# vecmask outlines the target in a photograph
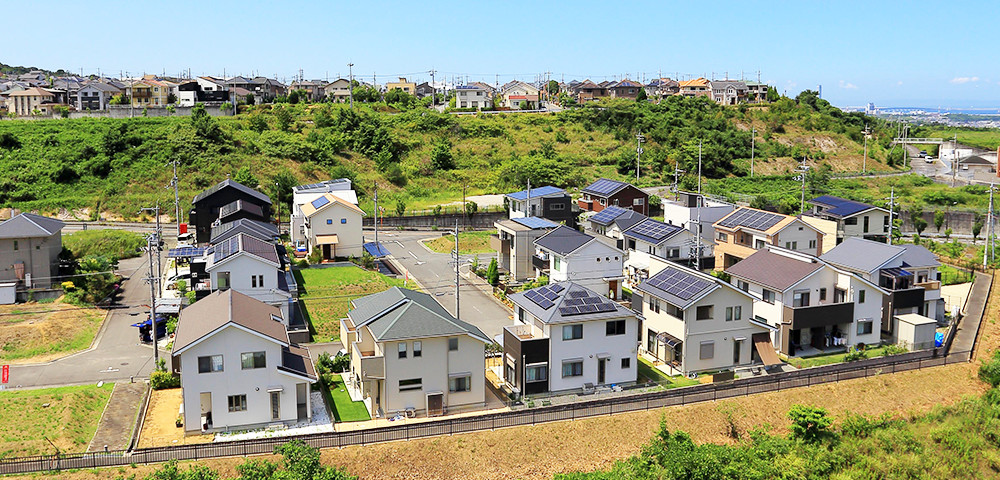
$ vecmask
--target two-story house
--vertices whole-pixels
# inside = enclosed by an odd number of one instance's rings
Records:
[[[891,245],[849,236],[844,242],[822,256],[824,261],[855,273],[889,292],[883,311],[883,331],[890,335],[894,333],[893,317],[910,313],[922,315],[938,321],[944,321],[944,300],[941,295],[938,269],[941,265],[933,253],[921,245]]]
[[[516,282],[520,282],[536,275],[535,265],[532,261],[535,257],[535,247],[534,242],[539,238],[558,226],[558,225],[546,219],[537,217],[515,217],[515,218],[494,222],[498,232],[490,237],[490,246],[497,251],[498,270],[509,272],[509,279]]]
[[[626,209],[630,209],[647,216],[649,215],[648,205],[649,195],[641,190],[628,183],[602,178],[582,189],[582,196],[578,201],[578,205],[582,210],[598,212],[609,206],[618,206]]]
[[[359,257],[363,255],[364,241],[362,230],[362,219],[366,214],[356,205],[332,193],[326,193],[299,207],[304,222],[300,233],[310,254],[316,249],[321,249],[321,259],[326,260],[333,260],[339,257]]]
[[[635,100],[640,90],[644,89],[644,87],[641,83],[629,80],[630,79],[624,79],[615,83],[607,88],[609,93],[612,98],[622,98],[631,100]]]
[[[588,79],[573,86],[571,90],[576,96],[577,101],[580,103],[584,103],[597,100],[608,96],[607,89],[598,85]]]
[[[603,235],[616,240],[618,247],[624,249],[624,241],[623,232],[627,230],[636,224],[648,218],[644,215],[635,211],[612,205],[603,209],[599,212],[590,215],[586,220],[587,230],[596,235]]]
[[[624,245],[628,255],[628,259],[625,264],[626,273],[631,284],[636,285],[650,274],[651,256],[674,262],[693,265],[695,258],[691,255],[696,251],[697,243],[695,235],[681,226],[668,224],[652,219],[647,218],[631,227],[623,233]]]
[[[515,80],[503,85],[500,90],[503,101],[503,106],[507,108],[514,109],[537,108],[539,99],[540,90],[531,84]]]
[[[813,205],[812,216],[836,222],[836,245],[840,244],[847,238],[854,237],[886,243],[890,233],[890,218],[888,210],[863,203],[828,195],[824,195],[808,201]]]
[[[486,89],[476,85],[464,85],[455,87],[455,108],[492,109],[492,97]]]
[[[830,264],[817,257],[768,245],[740,262],[726,269],[734,285],[755,297],[753,315],[756,320],[772,327],[774,334],[772,340],[775,347],[782,353],[789,356],[814,354],[818,352],[845,349],[849,346],[879,344],[883,302],[888,296],[888,292],[866,279]]]
[[[62,250],[61,231],[65,224],[60,220],[29,213],[21,213],[0,223],[0,282],[15,282],[25,288],[47,287],[55,283],[59,265],[58,257]]]
[[[241,234],[245,234],[266,242],[278,244],[280,239],[277,226],[273,224],[251,219],[241,219],[230,222],[227,222],[212,226],[209,244],[218,244],[234,236]]]
[[[403,77],[399,77],[397,82],[387,82],[385,88],[386,92],[396,89],[400,90],[411,95],[415,95],[416,91],[416,83],[409,81]]]
[[[171,354],[173,371],[181,376],[185,434],[238,430],[281,424],[288,424],[311,419],[310,385],[318,379],[307,349],[290,342],[278,309],[233,290],[217,291],[180,311]]]
[[[684,375],[702,371],[731,369],[761,361],[768,365],[779,363],[770,342],[769,326],[753,319],[753,296],[715,277],[662,259],[655,258],[650,261],[650,277],[642,281],[636,290],[641,293],[642,315],[641,350],[657,361],[667,365],[670,372]],[[757,348],[757,343],[763,343],[764,349]]]
[[[77,98],[76,107],[78,111],[99,111],[106,110],[111,99],[117,95],[121,94],[121,90],[113,86],[99,82],[92,82],[80,88],[77,94]]]
[[[668,78],[659,78],[651,80],[644,88],[649,99],[661,100],[673,95],[677,95],[681,89],[678,81]]]
[[[350,179],[344,178],[339,178],[293,187],[290,221],[290,236],[293,243],[297,245],[305,245],[304,228],[305,218],[301,210],[305,205],[328,193],[354,205],[358,205],[358,198]]]
[[[351,84],[349,80],[340,78],[332,82],[331,82],[324,86],[324,91],[326,98],[333,102],[342,103],[348,102],[351,96]]]
[[[745,207],[740,207],[713,224],[715,231],[715,270],[723,270],[750,256],[756,251],[768,245],[780,246],[790,250],[817,256],[822,254],[823,232],[796,217]]]
[[[571,227],[575,227],[576,219],[576,214],[573,209],[572,197],[563,189],[552,186],[544,186],[505,194],[509,210],[509,218],[530,217],[542,217],[557,223],[563,223]]]
[[[730,80],[726,80],[713,80],[709,83],[712,90],[712,97],[715,102],[721,105],[734,105],[747,101],[747,86],[743,81]]]
[[[287,325],[293,318],[293,296],[289,290],[282,260],[275,244],[241,233],[209,247],[205,252],[205,271],[208,278],[209,289],[213,291],[233,289],[262,302],[280,309],[282,319]]]
[[[536,277],[546,273],[552,282],[572,281],[592,290],[600,292],[607,292],[609,298],[615,300],[620,299],[623,276],[624,252],[603,242],[594,237],[565,226],[558,226],[535,241],[536,253],[535,261]]]
[[[12,113],[18,116],[29,116],[36,113],[51,114],[51,107],[55,102],[55,95],[47,90],[37,87],[31,87],[22,90],[14,91],[8,94],[6,102],[8,112]]]
[[[271,201],[269,197],[251,188],[238,183],[230,179],[226,179],[195,196],[192,202],[192,209],[189,214],[189,221],[195,231],[196,241],[200,243],[208,243],[211,237],[211,229],[214,223],[218,220],[220,211],[225,206],[240,199],[249,204],[253,204],[260,208],[263,217],[261,221],[270,222]]]
[[[704,78],[700,77],[695,79],[680,81],[679,84],[679,94],[686,97],[694,97],[698,96],[711,97],[712,94],[709,81]]]
[[[516,323],[503,329],[503,376],[506,383],[525,395],[581,389],[588,390],[600,385],[628,385],[637,381],[637,348],[638,320],[632,311],[575,282],[560,282],[522,292],[514,293],[508,297],[514,305]]]
[[[486,401],[485,366],[485,345],[493,342],[476,327],[453,317],[430,294],[394,287],[385,291],[352,300],[347,318],[341,319],[341,339],[351,358],[349,375],[345,374],[345,381],[353,382],[353,388],[359,388],[372,417],[391,415],[412,410],[430,416],[483,407]]]

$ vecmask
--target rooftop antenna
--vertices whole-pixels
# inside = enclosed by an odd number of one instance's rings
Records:
[[[679,169],[679,163],[675,163],[674,181],[673,183],[672,190],[674,194],[675,200],[679,200],[679,176],[686,171]]]

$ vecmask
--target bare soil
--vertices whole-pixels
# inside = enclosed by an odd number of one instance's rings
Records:
[[[152,392],[147,413],[140,436],[138,446],[142,448],[156,446],[164,446],[182,444],[207,443],[212,441],[214,435],[197,435],[185,436],[183,427],[177,427],[175,422],[178,417],[179,408],[182,402],[182,391],[179,387],[174,389],[156,390]]]
[[[107,312],[95,309],[82,308],[63,302],[61,298],[51,303],[41,303],[33,302],[11,305],[0,305],[0,360],[10,364],[38,363],[52,360],[88,348],[92,342]]]

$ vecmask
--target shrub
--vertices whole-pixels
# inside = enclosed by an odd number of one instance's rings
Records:
[[[150,384],[153,390],[158,390],[176,388],[180,388],[180,377],[176,376],[169,372],[159,370],[152,372],[150,378]]]
[[[807,443],[811,443],[819,440],[826,435],[833,422],[824,408],[801,405],[793,405],[787,416],[792,420],[791,430],[793,438],[800,439]]]
[[[850,347],[847,353],[844,358],[844,362],[852,362],[867,359],[868,355],[866,351],[859,349],[855,347]]]
[[[980,366],[978,374],[979,379],[995,388],[1000,386],[1000,350],[996,350],[990,359],[985,362]]]

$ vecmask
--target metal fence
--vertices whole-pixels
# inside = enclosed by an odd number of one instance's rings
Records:
[[[0,459],[0,475],[56,470],[117,466],[163,462],[170,460],[189,460],[273,453],[275,447],[296,439],[318,448],[355,446],[439,436],[609,415],[746,396],[754,394],[939,366],[970,361],[972,351],[953,352],[945,357],[941,348],[931,350],[740,379],[724,383],[699,385],[668,390],[589,400],[570,404],[547,406],[475,416],[396,425],[353,431],[323,433],[228,442],[144,448],[122,451],[38,456]]]

